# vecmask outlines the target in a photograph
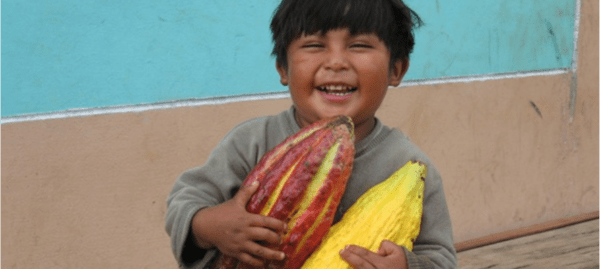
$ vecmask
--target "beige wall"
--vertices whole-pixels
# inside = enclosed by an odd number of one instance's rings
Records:
[[[289,107],[291,100],[283,99],[163,110],[6,124],[2,124],[2,266],[6,268],[176,268],[164,227],[165,199],[176,177],[185,170],[202,163],[215,144],[236,124],[251,117],[276,113]],[[598,210],[598,128],[598,1],[583,1],[579,46],[579,58],[576,84],[570,74],[398,88],[391,90],[378,115],[387,124],[401,129],[429,154],[442,174],[457,242],[508,230]],[[577,86],[574,113],[570,115],[570,93],[573,85]],[[539,115],[531,103],[539,109]]]

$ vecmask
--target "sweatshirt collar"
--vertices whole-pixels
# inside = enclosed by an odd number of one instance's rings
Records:
[[[371,147],[376,145],[384,139],[387,135],[386,129],[381,122],[381,121],[375,118],[375,126],[371,132],[362,140],[355,144],[356,154],[355,156],[358,157],[361,155]],[[294,114],[295,107],[292,104],[291,108],[286,111],[286,118],[289,124],[286,126],[289,126],[288,131],[288,137],[296,133],[301,129],[295,119]]]

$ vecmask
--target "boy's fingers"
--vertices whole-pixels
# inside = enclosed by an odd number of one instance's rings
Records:
[[[253,256],[246,253],[242,253],[237,257],[241,262],[249,264],[255,267],[260,267],[264,266],[264,262],[261,260],[254,257]]]
[[[252,241],[261,242],[265,242],[271,245],[278,245],[282,243],[282,236],[268,229],[263,228],[259,227],[252,227],[249,231],[249,237]]]
[[[256,227],[264,227],[274,231],[278,233],[283,233],[286,231],[287,227],[286,223],[278,219],[271,217],[264,216],[259,214],[255,214],[253,219],[251,220],[250,225]]]
[[[377,259],[382,257],[368,250],[358,246],[350,245],[340,251],[341,257],[345,260],[351,265],[355,268],[367,269],[376,268],[375,265],[377,263]]]
[[[282,260],[285,258],[285,254],[283,252],[274,250],[267,247],[261,245],[255,242],[251,242],[250,244],[249,242],[247,249],[247,253],[248,253],[255,257],[260,258],[272,260]]]
[[[371,260],[381,257],[375,253],[370,251],[370,250],[364,248],[356,245],[349,245],[347,246],[346,246],[345,250],[349,251],[355,254],[365,258],[369,260]]]

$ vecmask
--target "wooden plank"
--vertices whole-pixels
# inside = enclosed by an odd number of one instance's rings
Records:
[[[517,229],[507,231],[475,239],[457,243],[455,245],[456,252],[461,252],[467,250],[501,242],[504,241],[534,234],[564,227],[583,222],[599,218],[599,210],[594,212],[592,212],[570,217],[551,221]]]
[[[460,269],[479,268],[599,268],[599,221],[597,219],[561,228],[514,239],[465,251],[458,253],[458,263]]]

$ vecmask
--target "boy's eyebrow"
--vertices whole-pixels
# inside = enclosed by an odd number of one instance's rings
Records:
[[[358,33],[350,34],[351,37],[364,36],[371,36],[378,37],[378,34],[374,32],[362,32]]]

